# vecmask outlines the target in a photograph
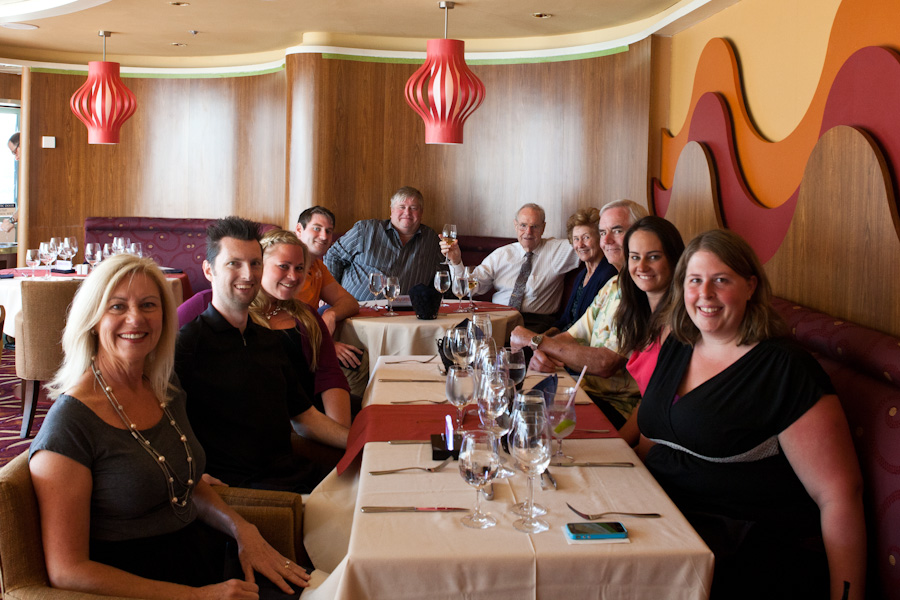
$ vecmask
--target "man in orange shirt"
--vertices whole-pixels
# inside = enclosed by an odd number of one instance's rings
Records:
[[[324,264],[322,259],[332,244],[335,218],[331,211],[321,206],[314,206],[303,211],[299,216],[295,231],[298,238],[308,247],[312,260],[305,282],[298,295],[298,299],[318,310],[321,301],[330,306],[321,315],[333,336],[337,323],[359,312],[359,305],[356,299],[336,281]],[[335,349],[354,394],[361,395],[359,384],[364,391],[368,378],[368,364],[363,365],[364,350],[335,340]]]

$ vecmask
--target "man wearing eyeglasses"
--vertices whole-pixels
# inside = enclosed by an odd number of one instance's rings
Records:
[[[545,213],[543,207],[530,203],[521,207],[517,213],[514,222],[518,242],[499,248],[487,256],[475,272],[478,283],[472,295],[481,294],[493,289],[492,302],[512,306],[522,313],[526,327],[533,331],[544,332],[553,325],[560,302],[565,274],[579,265],[579,260],[571,245],[564,239],[542,239],[545,226]],[[441,250],[449,260],[454,277],[462,276],[464,271],[458,244],[449,245],[442,241]]]

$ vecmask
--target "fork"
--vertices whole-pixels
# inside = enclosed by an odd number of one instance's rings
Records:
[[[434,360],[437,356],[436,354],[425,360],[409,359],[405,360],[386,362],[383,364],[391,364],[389,365],[398,364],[406,364],[410,363],[427,364]]]
[[[659,518],[662,516],[657,513],[641,513],[617,511],[609,511],[593,514],[587,514],[580,511],[571,506],[569,503],[565,503],[571,510],[582,518],[589,521],[600,519],[612,515],[629,516],[643,518]]]
[[[394,469],[375,471],[370,471],[369,475],[382,475],[395,473],[410,470],[420,470],[432,473],[439,472],[454,458],[451,455],[442,462],[436,466],[432,467],[409,467]]]

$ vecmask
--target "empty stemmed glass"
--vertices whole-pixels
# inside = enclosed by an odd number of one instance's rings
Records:
[[[447,371],[446,390],[446,394],[449,402],[457,408],[457,415],[456,430],[461,430],[463,419],[463,409],[473,398],[475,387],[475,379],[473,370],[470,366],[451,365]]]
[[[551,464],[559,465],[574,462],[574,457],[565,455],[562,449],[563,439],[569,436],[574,430],[576,426],[576,416],[574,403],[572,399],[576,391],[575,387],[560,388],[551,396],[546,393],[547,413],[551,436],[558,441],[557,451],[551,458]]]
[[[444,242],[450,245],[454,243],[457,238],[457,229],[455,224],[444,224],[442,231],[442,238]],[[449,258],[445,258],[445,261],[441,264],[450,265]]]
[[[513,434],[515,430],[515,425],[519,419],[519,415],[525,413],[536,413],[542,415],[546,420],[546,406],[543,392],[534,390],[515,394],[510,416],[511,421],[510,430],[507,438],[509,450],[512,455],[513,447]],[[511,512],[520,516],[539,516],[547,514],[547,507],[532,501],[530,508],[527,502],[523,501],[515,504],[511,508]]]
[[[385,313],[385,316],[395,316],[399,314],[393,310],[392,303],[401,293],[399,281],[399,277],[389,276],[384,279],[384,287],[383,291],[388,303],[388,312]]]
[[[475,430],[466,432],[462,436],[459,457],[459,466],[460,474],[466,482],[476,488],[476,498],[474,512],[462,518],[462,523],[468,527],[482,529],[488,528],[496,525],[496,519],[489,514],[481,512],[481,490],[496,477],[499,467],[498,442],[494,434],[488,431]]]
[[[70,260],[74,258],[77,254],[78,250],[78,243],[77,238],[73,236],[65,237],[65,240],[71,252]]]
[[[74,257],[76,253],[74,249],[70,245],[69,238],[62,238],[59,245],[58,249],[58,253],[59,257],[66,261],[70,261]]]
[[[444,347],[456,364],[461,366],[465,366],[470,362],[471,350],[470,340],[467,330],[455,327],[448,330],[445,336]]]
[[[532,510],[534,502],[534,482],[549,465],[551,450],[551,438],[548,427],[546,416],[542,411],[524,410],[518,413],[511,434],[511,452],[519,467],[528,477],[528,487],[524,510],[524,516],[514,523],[514,527],[521,531],[529,533],[538,533],[549,529],[549,524],[536,516]]]
[[[449,305],[444,300],[444,294],[450,289],[451,279],[450,272],[443,270],[437,270],[434,279],[434,286],[437,291],[441,293],[442,300],[441,301],[441,306],[449,307]]]
[[[383,292],[384,286],[384,279],[382,274],[378,272],[373,272],[369,274],[369,284],[368,288],[371,294],[373,295],[375,303],[374,308],[378,310],[377,300],[379,295]]]
[[[104,260],[115,254],[113,247],[108,243],[104,243],[103,245],[101,259]]]
[[[138,242],[134,242],[130,244],[129,253],[140,258],[143,257],[142,243]]]
[[[25,257],[25,264],[32,268],[32,278],[36,278],[36,274],[35,269],[40,263],[40,253],[38,249],[27,249]]]
[[[102,253],[101,244],[97,243],[87,243],[84,250],[85,258],[93,271],[96,266],[103,259]]]
[[[41,242],[39,248],[39,253],[40,261],[47,267],[47,271],[43,279],[50,279],[51,271],[51,264],[57,260],[57,248],[52,243],[45,242]]]
[[[457,309],[453,312],[459,313],[463,313],[467,312],[467,309],[463,307],[462,300],[468,292],[468,284],[467,277],[464,275],[453,277],[452,286],[452,290],[454,294],[458,299]]]

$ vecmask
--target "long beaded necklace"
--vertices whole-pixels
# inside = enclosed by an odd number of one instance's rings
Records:
[[[187,481],[182,481],[163,455],[153,448],[149,440],[145,438],[136,425],[127,416],[122,405],[116,398],[112,389],[106,382],[92,357],[90,366],[95,379],[100,386],[114,410],[126,428],[152,458],[162,471],[167,484],[170,503],[175,513],[180,519],[191,512],[191,499],[195,478],[194,463],[190,447],[186,436],[179,427],[175,419],[165,404],[160,402],[160,407],[184,446],[189,473]],[[175,481],[186,490],[179,496],[175,491]]]

